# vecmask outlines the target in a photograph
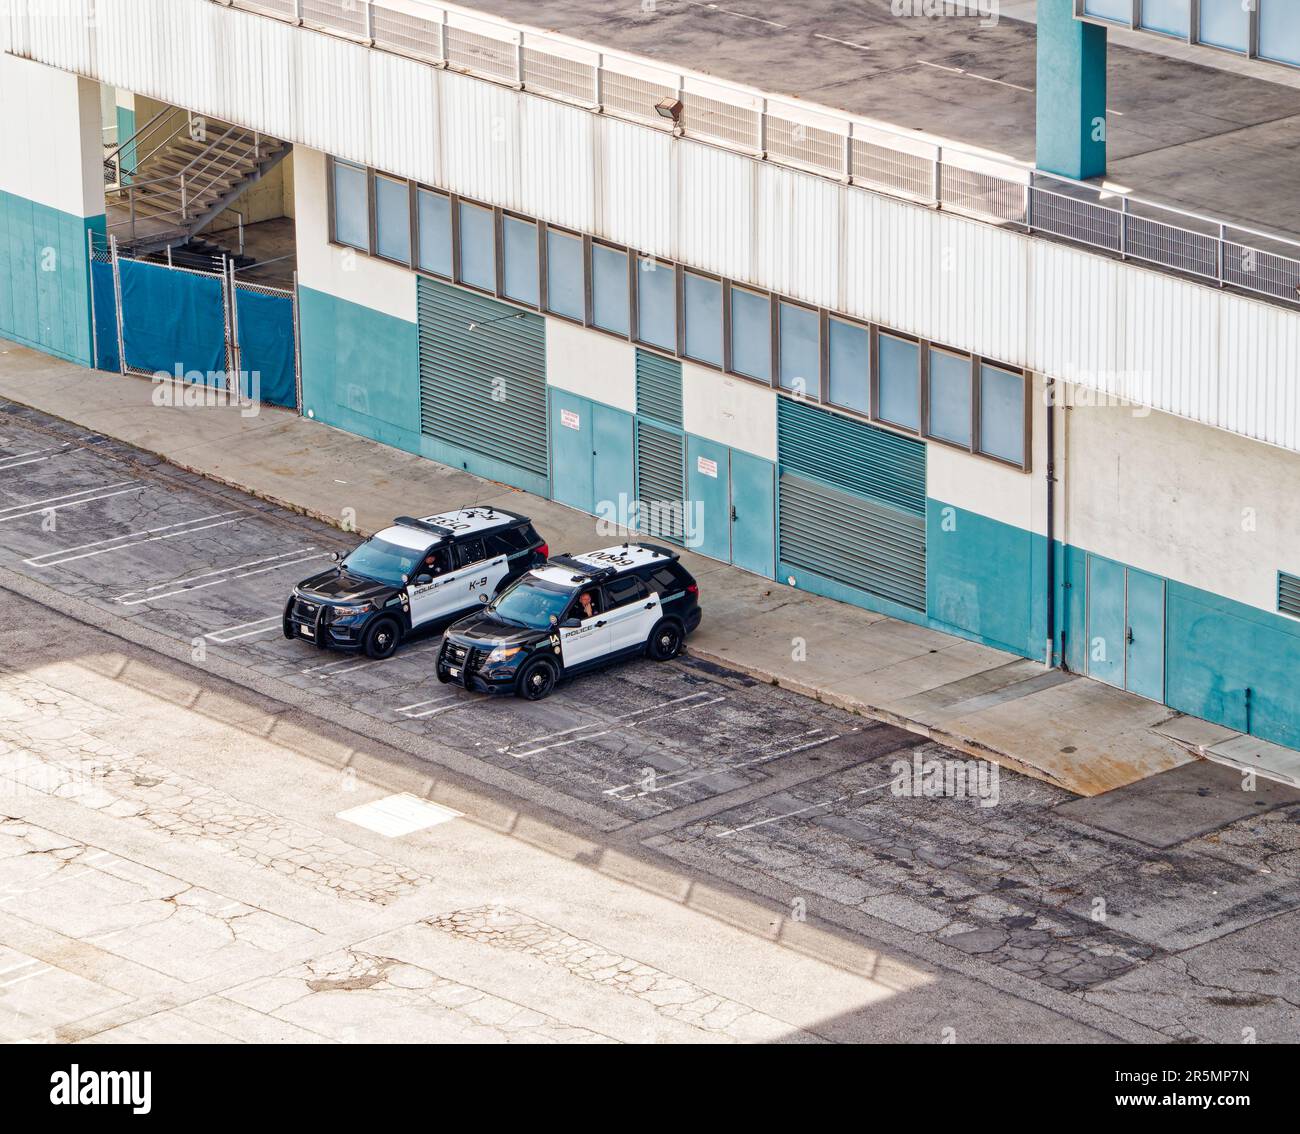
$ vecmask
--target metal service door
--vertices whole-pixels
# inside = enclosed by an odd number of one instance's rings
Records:
[[[1128,569],[1126,574],[1127,588],[1127,613],[1125,667],[1125,686],[1129,691],[1154,701],[1164,702],[1165,643],[1165,585],[1163,579],[1135,569]]]
[[[733,448],[730,452],[730,529],[732,562],[737,566],[768,578],[773,577],[775,541],[775,482],[774,469],[771,462]]]
[[[779,513],[779,577],[815,591],[878,609],[889,604],[923,613],[926,608],[925,444],[783,396],[778,399]]]
[[[588,399],[552,387],[551,437],[552,495],[555,500],[588,513],[592,512],[595,495],[593,467],[592,404]]]
[[[422,434],[431,440],[425,455],[542,496],[548,495],[547,388],[545,378],[545,334],[543,317],[421,276],[417,281]]]
[[[1089,676],[1119,688],[1125,688],[1126,629],[1125,608],[1125,568],[1121,565],[1091,554],[1087,558],[1087,651]]]
[[[731,495],[729,469],[729,448],[723,444],[691,435],[688,439],[687,458],[687,481],[690,506],[697,509],[693,549],[704,555],[726,562],[731,562]]]

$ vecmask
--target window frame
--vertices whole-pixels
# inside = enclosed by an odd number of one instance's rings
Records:
[[[438,280],[455,284],[455,279],[457,248],[457,219],[456,194],[429,186],[421,182],[411,181],[412,197],[411,201],[412,219],[413,260],[412,269],[419,274]],[[448,203],[448,235],[450,246],[449,253],[451,274],[445,275],[422,265],[420,261],[419,241],[420,237],[419,206],[419,196],[421,192],[444,198]]]
[[[541,301],[539,311],[545,316],[557,318],[575,326],[588,326],[587,315],[589,304],[590,282],[588,278],[586,238],[585,234],[562,226],[539,221],[539,294]],[[581,287],[581,297],[582,314],[576,317],[550,308],[549,266],[550,262],[548,235],[552,230],[565,237],[576,239],[579,244],[580,268],[582,276]]]
[[[629,325],[631,341],[640,347],[662,353],[677,353],[677,344],[682,340],[682,285],[679,279],[680,273],[678,263],[652,254],[636,252],[630,258],[632,285],[629,297],[631,311]],[[640,304],[641,292],[640,278],[642,274],[639,265],[643,260],[654,260],[657,271],[667,268],[672,272],[672,300],[674,324],[673,344],[669,346],[651,342],[641,336]]]
[[[795,300],[777,296],[774,300],[772,315],[774,343],[774,377],[776,387],[801,401],[816,404],[825,404],[823,394],[826,388],[828,338],[826,325],[826,313],[823,309]],[[789,306],[815,315],[817,325],[816,366],[816,379],[817,387],[815,396],[806,392],[801,396],[785,387],[781,379],[782,349],[781,320],[782,308]]]
[[[510,210],[497,209],[498,288],[497,297],[506,302],[540,313],[545,310],[542,306],[543,290],[541,277],[543,264],[541,244],[542,223],[533,218]],[[505,258],[506,254],[505,234],[507,219],[526,223],[532,226],[537,247],[536,251],[537,289],[538,300],[536,304],[531,304],[526,300],[509,295],[505,292],[506,278]]]
[[[992,461],[1004,467],[1027,473],[1031,471],[1033,462],[1032,448],[1033,432],[1032,404],[1033,400],[1033,379],[1032,372],[1023,368],[1008,365],[986,356],[972,355],[974,382],[972,393],[973,426],[971,454],[982,459]],[[1022,463],[1017,463],[1006,458],[984,451],[980,446],[980,429],[982,421],[982,369],[985,365],[1021,379],[1023,419],[1022,424]]]
[[[823,314],[823,368],[824,372],[822,404],[873,421],[875,357],[874,353],[875,327],[872,323],[857,319],[824,309]],[[832,382],[831,341],[831,330],[830,323],[836,321],[865,332],[867,339],[866,409],[862,410],[834,401],[831,395]]]
[[[414,269],[418,253],[416,246],[416,224],[413,212],[413,182],[371,169],[368,189],[370,201],[372,256],[387,263]],[[408,259],[404,260],[389,256],[380,251],[379,238],[379,195],[378,184],[381,180],[393,184],[405,186],[406,192],[407,225],[408,233]]]
[[[977,379],[976,356],[926,340],[923,345],[924,357],[923,368],[925,376],[923,395],[921,423],[921,435],[927,440],[942,444],[959,452],[974,453],[977,440],[977,431],[979,419],[975,386]],[[931,352],[959,359],[967,364],[967,390],[969,398],[969,442],[965,444],[932,433],[930,420],[931,398]]]
[[[586,317],[584,325],[618,341],[635,343],[636,322],[634,269],[635,253],[628,247],[614,242],[589,236],[584,234],[584,272],[586,299]],[[627,296],[627,332],[623,333],[600,326],[595,322],[595,265],[594,254],[597,247],[623,254],[625,261]]]
[[[498,209],[471,198],[454,195],[452,224],[453,232],[453,272],[452,283],[481,295],[488,295],[498,299],[500,295],[501,271],[501,245]],[[461,210],[463,205],[488,211],[494,243],[493,258],[494,284],[490,290],[464,279],[461,228]]]
[[[872,323],[871,328],[871,371],[870,394],[871,412],[869,420],[910,436],[923,437],[922,430],[927,420],[926,389],[928,385],[927,342],[916,336],[897,332]],[[918,428],[914,429],[904,424],[896,423],[882,416],[880,410],[880,339],[882,335],[886,337],[912,343],[918,348],[917,375]]]
[[[723,350],[724,370],[729,374],[767,388],[779,389],[779,361],[776,344],[776,306],[774,299],[777,293],[723,277],[723,308],[724,330]],[[734,365],[734,353],[732,345],[732,332],[734,325],[732,297],[733,289],[766,299],[768,312],[768,362],[769,376],[765,378],[738,371]]]
[[[327,213],[329,242],[341,248],[372,255],[374,229],[372,188],[370,179],[373,172],[369,167],[330,155],[327,170],[326,182],[327,190]],[[335,169],[340,164],[352,170],[362,171],[366,188],[367,229],[370,245],[365,249],[339,239],[337,232],[337,195],[335,181]]]
[[[677,275],[678,291],[678,343],[676,353],[679,359],[721,373],[728,373],[726,366],[730,325],[727,299],[729,280],[716,274],[680,265]],[[686,279],[688,275],[716,283],[720,289],[720,329],[721,362],[715,363],[689,355],[686,349],[687,323],[686,293]],[[748,381],[755,380],[737,375]]]

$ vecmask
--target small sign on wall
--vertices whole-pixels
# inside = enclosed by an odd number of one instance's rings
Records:
[[[580,429],[580,417],[578,413],[568,410],[561,410],[561,425],[568,428],[576,430]]]
[[[716,479],[718,476],[718,462],[701,456],[697,458],[697,469],[699,473]]]

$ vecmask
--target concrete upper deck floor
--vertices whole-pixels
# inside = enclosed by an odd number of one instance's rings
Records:
[[[1033,3],[1003,2],[997,25],[985,27],[977,16],[933,18],[894,15],[889,0],[568,0],[457,0],[462,6],[763,90],[820,104],[1028,162],[1034,161],[1036,36],[1034,24],[1010,15],[1033,18]],[[1234,61],[1201,48],[1192,49],[1112,31],[1108,56],[1108,182],[1134,195],[1231,222],[1300,239],[1300,78],[1280,69],[1277,82],[1233,72]]]

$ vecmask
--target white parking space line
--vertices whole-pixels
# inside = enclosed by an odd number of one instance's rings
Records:
[[[227,583],[309,560],[324,557],[325,553],[308,546],[274,556],[267,557],[155,585],[142,591],[129,591],[114,599],[117,604],[128,606],[157,601],[173,596]],[[307,555],[297,555],[304,551],[314,552]],[[240,570],[247,567],[256,568],[252,570]],[[206,578],[207,582],[195,582]],[[175,589],[164,590],[167,586]],[[127,598],[132,595],[141,597]]]
[[[270,616],[265,618],[224,628],[205,634],[205,638],[217,644],[222,644],[253,636],[280,628],[282,620],[280,616]],[[245,631],[242,633],[230,633],[233,631]],[[248,629],[256,626],[258,629]]]
[[[637,798],[680,787],[729,771],[735,771],[754,766],[826,744],[840,738],[838,734],[830,734],[775,752],[763,751],[777,745],[788,744],[791,740],[812,737],[823,731],[819,728],[794,736],[771,741],[747,750],[751,753],[763,753],[747,760],[731,762],[704,768],[685,767],[668,772],[656,773],[653,787],[640,790],[634,795],[620,798]],[[638,787],[635,782],[604,790],[604,795],[614,795]]]
[[[8,988],[25,981],[45,974],[54,970],[51,966],[43,966],[33,971],[26,973],[4,982],[0,982],[0,988]]]
[[[871,787],[862,789],[834,799],[814,803],[790,812],[760,820],[718,833],[716,837],[727,837],[766,825],[803,814],[809,811],[832,806],[866,794],[890,787],[895,781],[892,779]]]
[[[146,486],[140,483],[123,489],[122,485],[133,485],[129,480],[108,485],[40,500],[28,501],[0,509],[0,523],[84,504],[124,494],[143,490]],[[14,512],[19,508],[30,508],[25,512]],[[103,489],[117,489],[117,491],[100,491]],[[99,495],[86,495],[95,491]]]
[[[454,703],[448,704],[442,704],[438,707],[426,709],[422,711],[403,714],[410,719],[421,719],[429,716],[442,714],[459,708],[472,707],[482,702],[477,699],[467,697],[463,698],[452,694],[446,700]]]
[[[15,454],[0,456],[0,471],[49,460],[49,455],[54,455],[66,451],[72,446],[72,442],[66,442],[60,445],[47,447]]]
[[[709,693],[702,692],[677,698],[605,720],[597,721],[537,737],[522,743],[539,745],[521,752],[510,752],[511,745],[498,749],[499,754],[510,753],[516,760],[614,732],[616,725],[631,721],[648,713],[658,713],[674,705],[682,706],[669,715],[696,709],[725,700],[725,696],[714,697],[704,701],[699,699],[709,697]],[[540,744],[541,741],[553,740],[563,735],[570,738],[548,744]],[[591,729],[601,729],[596,732],[586,732]],[[584,732],[585,735],[570,735]]]
[[[202,522],[216,520],[222,516],[232,516],[239,510],[228,510],[214,514],[138,532],[129,533],[47,553],[24,560],[25,564],[37,567],[49,567],[147,544],[235,523],[237,519],[227,519],[212,523]],[[97,550],[85,551],[86,547]]]

